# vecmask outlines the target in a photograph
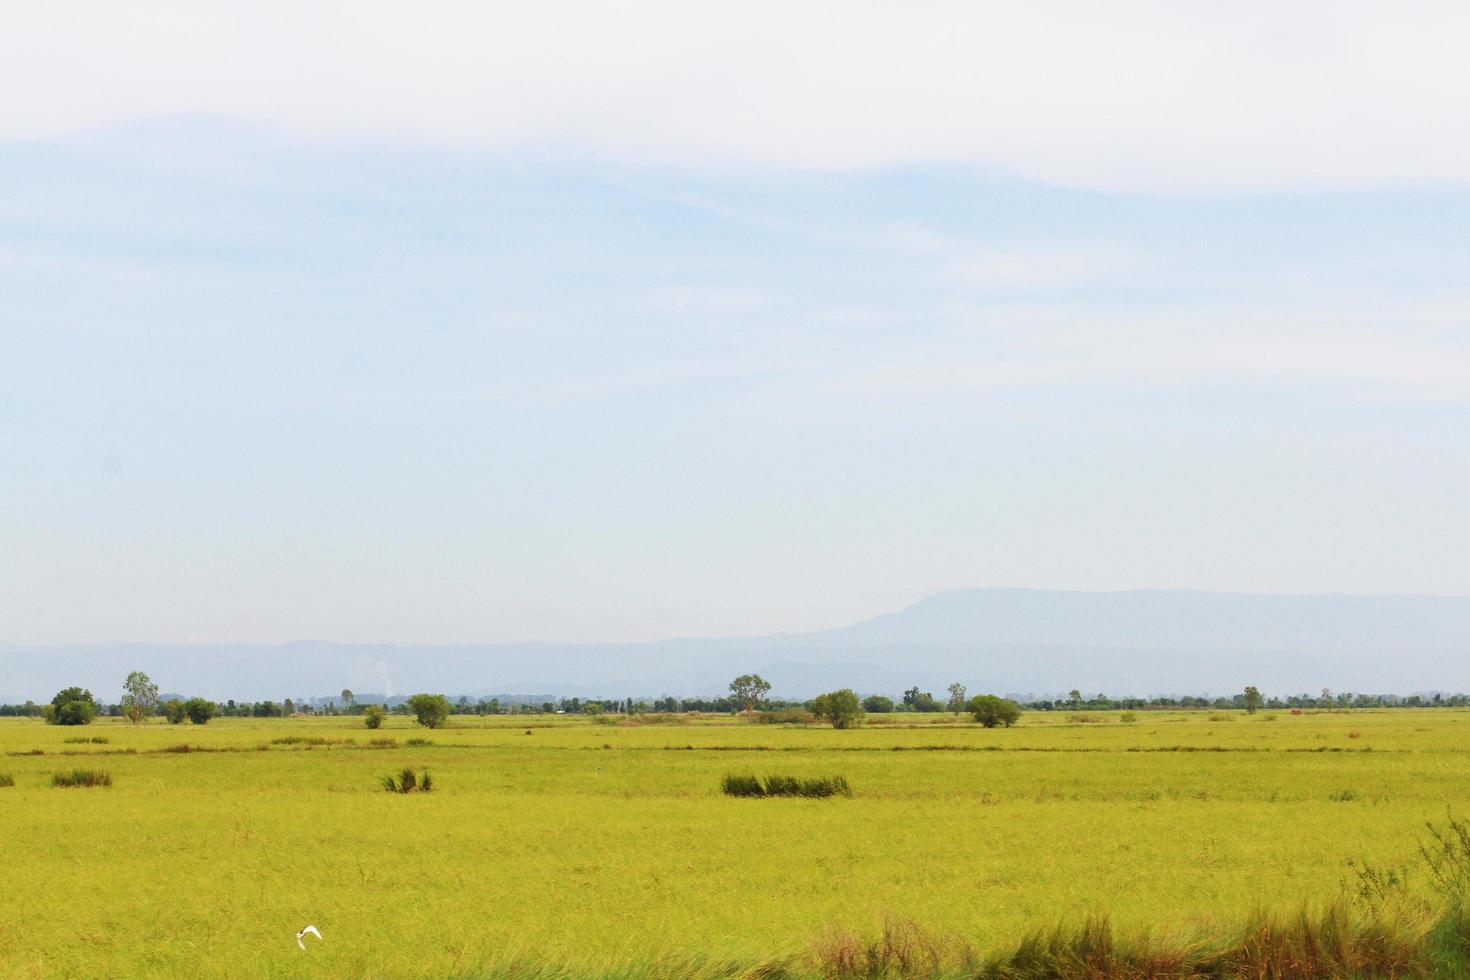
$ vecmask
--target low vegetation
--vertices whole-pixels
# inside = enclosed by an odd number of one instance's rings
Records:
[[[843,776],[808,778],[799,778],[787,775],[769,775],[762,780],[754,776],[727,774],[721,782],[722,792],[728,795],[742,797],[788,797],[829,798],[835,796],[852,797],[852,789]]]
[[[105,787],[112,786],[112,774],[108,770],[78,769],[67,771],[57,771],[52,773],[51,782],[52,787],[68,788],[77,787]]]
[[[383,776],[381,780],[382,787],[389,792],[404,794],[418,792],[430,792],[433,788],[433,782],[430,773],[426,770],[417,775],[412,767],[404,767],[396,777],[391,774]]]

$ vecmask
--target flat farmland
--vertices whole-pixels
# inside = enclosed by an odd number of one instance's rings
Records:
[[[34,719],[0,719],[0,771],[15,783],[0,790],[0,835],[7,887],[0,894],[0,976],[427,976],[734,973],[778,962],[798,971],[837,930],[872,935],[894,919],[983,948],[1004,946],[1035,929],[1106,913],[1117,928],[1169,933],[1232,928],[1254,910],[1290,911],[1342,895],[1355,877],[1349,861],[1390,868],[1414,863],[1426,821],[1470,812],[1470,712],[1444,708],[1330,712],[1139,712],[1131,723],[1117,713],[1029,713],[1016,728],[986,730],[955,716],[878,715],[856,730],[760,724],[726,716],[638,719],[549,716],[452,716],[448,727],[429,732],[396,715],[372,732],[358,718],[218,719],[202,726],[99,721],[87,727],[49,727]],[[721,794],[725,774],[846,777],[852,798],[747,800]],[[388,794],[380,781],[407,766],[433,774],[433,793]],[[107,769],[108,787],[53,788],[54,771]],[[298,950],[294,933],[309,922],[326,938]]]

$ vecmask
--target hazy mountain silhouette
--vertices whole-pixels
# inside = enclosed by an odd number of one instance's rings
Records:
[[[834,630],[760,637],[674,640],[644,644],[502,644],[478,646],[347,645],[326,643],[177,645],[134,643],[39,647],[0,646],[0,698],[46,700],[59,688],[78,683],[113,701],[128,670],[145,669],[162,685],[215,698],[257,699],[328,695],[344,687],[392,693],[426,690],[468,694],[514,691],[552,691],[568,695],[637,696],[719,694],[734,674],[756,670],[772,681],[779,696],[802,697],[837,686],[891,694],[914,684],[937,692],[954,679],[974,690],[1052,695],[1076,687],[1090,694],[1229,693],[1253,683],[1269,693],[1333,690],[1404,693],[1428,690],[1470,690],[1470,598],[1414,596],[1264,595],[1172,591],[1076,592],[977,588],[936,595],[900,611]]]

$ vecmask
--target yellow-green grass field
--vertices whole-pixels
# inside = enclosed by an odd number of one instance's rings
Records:
[[[750,963],[803,957],[835,929],[874,933],[889,916],[984,947],[1012,943],[1030,929],[1107,912],[1116,926],[1166,932],[1234,926],[1256,909],[1288,911],[1341,895],[1351,860],[1387,867],[1414,863],[1425,821],[1470,812],[1470,711],[1399,709],[1336,713],[1138,712],[1135,724],[1101,712],[1080,724],[1064,714],[1025,713],[1016,729],[985,730],[952,716],[882,716],[855,730],[756,724],[722,715],[659,724],[545,716],[458,717],[435,732],[396,716],[372,733],[357,718],[217,719],[202,727],[103,720],[84,728],[49,727],[34,719],[0,719],[0,773],[15,780],[0,792],[0,976],[472,976],[519,964],[561,965],[577,976],[683,958]],[[724,774],[845,775],[855,796],[823,800],[730,798],[719,792]],[[407,765],[430,770],[436,786],[431,794],[389,795],[379,780]],[[111,787],[52,788],[52,771],[105,767]],[[313,922],[326,938],[299,951],[295,931]]]

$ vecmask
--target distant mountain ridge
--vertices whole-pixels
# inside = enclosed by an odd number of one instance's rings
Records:
[[[570,696],[708,695],[722,692],[733,675],[757,670],[773,682],[775,694],[801,698],[839,685],[890,695],[914,684],[937,691],[956,679],[973,690],[1056,695],[1076,686],[1089,694],[1229,693],[1251,683],[1270,693],[1316,692],[1323,688],[1381,693],[1429,690],[1470,690],[1470,598],[1421,596],[1269,595],[1175,591],[1074,592],[1015,589],[970,589],[937,594],[896,612],[837,629],[771,636],[609,644],[526,643],[464,646],[401,646],[394,644],[114,644],[26,647],[0,645],[0,698],[46,700],[59,688],[79,683],[111,701],[128,670],[145,669],[162,685],[218,699],[251,699],[321,696],[345,687],[394,693],[422,690],[469,694],[512,691],[552,691]]]

